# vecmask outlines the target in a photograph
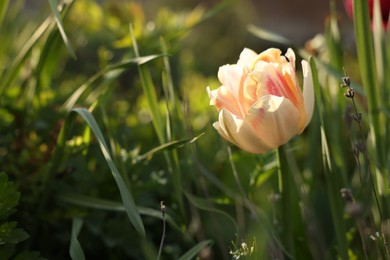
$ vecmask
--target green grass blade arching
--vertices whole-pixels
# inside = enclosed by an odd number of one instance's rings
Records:
[[[36,30],[31,36],[19,52],[17,56],[14,58],[7,71],[0,82],[0,96],[6,87],[10,85],[17,75],[22,67],[25,61],[29,55],[32,49],[37,43],[38,41],[49,28],[53,20],[51,17],[48,17]]]
[[[323,161],[322,165],[326,179],[326,187],[329,199],[334,228],[339,256],[342,259],[348,259],[348,249],[345,226],[343,220],[343,207],[341,203],[341,197],[339,194],[339,190],[337,186],[337,174],[335,174],[334,164],[331,155],[330,155],[327,138],[327,130],[330,126],[326,127],[325,120],[325,109],[323,105],[322,91],[319,84],[316,64],[314,58],[310,58],[309,61],[312,73],[314,88],[315,97],[316,101],[315,104],[317,112],[320,118],[320,125],[322,153]],[[314,169],[315,173],[319,169]]]
[[[80,115],[90,127],[95,136],[100,148],[107,163],[110,169],[116,183],[119,189],[122,200],[126,210],[126,212],[131,222],[137,231],[141,236],[145,237],[145,233],[144,226],[134,201],[129,190],[124,181],[121,175],[113,161],[102,133],[97,123],[91,113],[87,110],[83,108],[76,108],[71,111],[73,111]]]
[[[164,118],[164,116],[161,111],[158,105],[159,103],[154,85],[150,74],[146,67],[143,66],[143,64],[138,64],[138,66],[141,83],[142,88],[147,100],[149,110],[153,118],[152,122],[154,126],[156,133],[161,144],[165,143],[166,141]],[[138,47],[132,27],[130,25],[130,32],[132,40],[135,55],[138,59],[140,57],[140,53]]]
[[[105,199],[92,197],[73,193],[66,193],[62,192],[56,195],[57,199],[63,202],[78,206],[85,207],[92,209],[101,210],[123,212],[127,212],[123,204],[119,202]],[[151,217],[161,219],[163,218],[160,209],[156,209],[143,207],[137,207],[139,213],[142,215]],[[167,212],[165,217],[170,226],[174,228],[177,232],[182,232],[181,228],[177,225],[171,216]]]
[[[78,240],[78,236],[82,227],[83,223],[83,221],[81,219],[75,218],[72,223],[71,242],[70,240],[69,254],[72,260],[85,260],[85,256],[83,252],[83,250]]]
[[[127,59],[117,63],[107,66],[95,74],[79,87],[77,89],[67,100],[62,107],[65,111],[70,111],[75,105],[80,98],[82,94],[96,82],[103,77],[108,73],[113,71],[127,68],[135,64],[141,65],[157,58],[161,57],[161,55],[148,55],[150,56],[139,57],[131,59]]]
[[[155,86],[153,82],[152,77],[149,71],[145,65],[139,64],[138,66],[141,85],[144,94],[146,98],[149,111],[152,116],[152,122],[157,136],[160,144],[165,144],[170,134],[166,133],[171,129],[167,127],[166,122],[169,123],[169,110],[170,109],[166,108],[167,112],[165,115],[162,109],[159,107],[160,101],[157,95]],[[164,153],[168,168],[168,171],[171,173],[175,196],[179,205],[180,210],[182,216],[185,216],[184,203],[182,193],[182,181],[180,173],[180,167],[179,163],[178,154],[174,150],[170,153]],[[140,57],[140,53],[138,47],[132,27],[130,25],[130,35],[132,40],[134,51],[136,57]],[[166,120],[163,118],[166,117]]]
[[[76,59],[76,55],[74,50],[65,32],[60,14],[58,10],[58,5],[57,0],[49,0],[49,3],[55,18],[56,23],[62,37],[65,45],[68,50],[70,55],[75,59]]]
[[[10,1],[8,0],[2,0],[0,3],[0,33],[1,31],[2,26],[5,16],[5,15],[7,11],[8,7]]]
[[[193,196],[193,195],[188,192],[184,191],[184,193],[188,200],[196,207],[202,210],[212,212],[219,214],[227,219],[232,223],[235,230],[235,232],[237,235],[238,237],[239,232],[239,228],[237,223],[236,222],[230,215],[223,211],[218,209],[217,208],[212,206],[210,202],[208,200]]]
[[[136,157],[136,160],[139,161],[147,159],[149,159],[154,156],[154,154],[164,151],[177,148],[186,144],[190,144],[194,142],[204,134],[205,133],[203,133],[198,136],[191,139],[180,140],[172,141],[156,147],[143,154]]]
[[[199,243],[193,247],[178,259],[179,260],[183,260],[192,259],[205,247],[213,243],[213,241],[211,240],[206,240]]]
[[[385,138],[383,134],[383,124],[380,112],[380,95],[376,75],[376,67],[373,46],[373,42],[370,25],[370,20],[368,8],[368,1],[364,0],[355,0],[353,9],[354,15],[354,24],[358,61],[362,80],[365,90],[368,106],[368,112],[371,131],[370,131],[372,140],[375,147],[374,151],[376,156],[376,162],[382,174],[386,165],[384,151],[384,142]],[[387,179],[387,176],[382,176]]]

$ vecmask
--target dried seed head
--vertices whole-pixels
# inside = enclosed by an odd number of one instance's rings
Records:
[[[160,209],[163,215],[164,216],[166,212],[166,208],[164,204],[164,201],[161,201],[160,204]]]
[[[350,189],[346,188],[342,188],[340,191],[342,198],[348,203],[352,203],[354,199],[353,196],[352,191]]]
[[[342,87],[350,87],[350,78],[348,76],[344,76],[343,78],[342,76]]]
[[[343,95],[348,98],[353,98],[355,94],[355,93],[353,88],[348,88],[345,94]]]

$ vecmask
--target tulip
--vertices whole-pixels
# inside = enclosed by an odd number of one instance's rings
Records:
[[[223,85],[214,90],[207,89],[210,100],[210,105],[214,105],[219,112],[219,120],[212,125],[222,137],[246,151],[251,153],[262,154],[281,145],[286,143],[293,137],[302,133],[312,118],[314,106],[314,93],[311,69],[307,61],[302,60],[303,82],[303,93],[299,85],[295,68],[295,53],[289,48],[284,56],[279,49],[271,48],[259,54],[249,49],[245,48],[241,53],[237,64],[223,66],[219,68],[218,75],[219,80]]]
[[[388,18],[389,18],[390,6],[390,0],[380,0],[380,6],[382,19],[384,28],[387,28]],[[353,0],[344,0],[344,6],[347,13],[349,17],[353,18]],[[372,19],[373,13],[373,6],[374,0],[368,0],[369,11],[371,19]]]

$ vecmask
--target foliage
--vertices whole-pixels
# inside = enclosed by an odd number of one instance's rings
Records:
[[[20,193],[16,189],[14,184],[8,180],[7,174],[0,173],[0,202],[1,200],[0,209],[0,258],[3,259],[40,259],[39,253],[35,252],[23,251],[19,251],[16,246],[21,242],[25,240],[29,237],[27,233],[22,229],[17,227],[17,222],[12,220],[10,215],[15,213],[16,209],[15,209],[19,202],[20,197]]]
[[[293,258],[298,259],[367,259],[388,258],[388,180],[390,156],[389,133],[389,32],[385,31],[380,20],[378,6],[374,7],[373,23],[371,27],[365,0],[356,0],[354,13],[356,51],[345,47],[339,27],[346,20],[340,20],[334,1],[330,1],[330,12],[323,32],[302,46],[263,28],[239,24],[236,11],[250,2],[244,1],[222,1],[214,5],[207,2],[184,9],[154,3],[147,7],[139,1],[49,0],[37,8],[36,13],[28,13],[26,7],[29,2],[4,0],[0,5],[0,160],[0,203],[0,259],[35,259],[41,256],[51,259],[157,259],[164,223],[166,227],[161,259],[228,259],[232,257],[247,259]],[[218,87],[217,68],[227,62],[234,63],[236,55],[246,44],[255,42],[259,52],[270,42],[284,48],[293,47],[301,57],[310,61],[315,85],[316,107],[312,122],[304,133],[279,150],[262,155],[252,155],[230,146],[220,138],[212,126],[217,116],[210,106],[205,86]],[[162,200],[166,207],[161,213]]]

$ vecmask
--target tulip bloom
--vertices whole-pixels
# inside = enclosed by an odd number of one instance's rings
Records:
[[[222,85],[216,90],[207,89],[210,100],[210,105],[214,105],[219,112],[219,120],[212,125],[222,137],[248,152],[261,154],[288,142],[293,136],[301,134],[311,120],[314,106],[314,95],[311,69],[307,61],[302,61],[303,77],[303,93],[300,89],[296,75],[295,64],[295,54],[291,48],[283,56],[279,49],[271,48],[259,54],[249,49],[244,49],[241,53],[237,64],[223,66],[219,68],[218,77]]]

